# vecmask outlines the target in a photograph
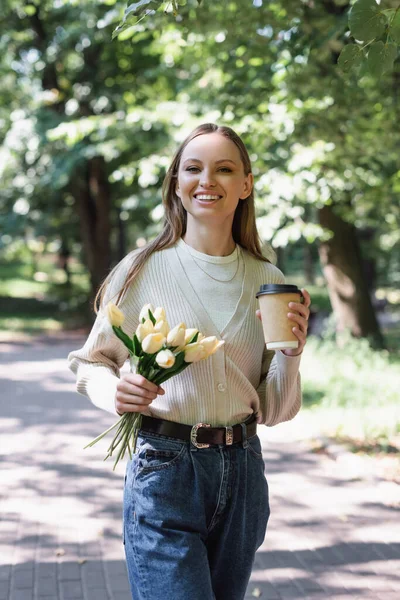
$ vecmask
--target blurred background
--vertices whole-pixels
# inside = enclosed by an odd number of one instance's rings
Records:
[[[382,455],[399,452],[400,310],[400,130],[400,71],[398,62],[378,78],[364,69],[346,74],[337,67],[338,56],[348,40],[347,20],[350,1],[334,0],[313,3],[293,1],[178,2],[175,15],[173,3],[145,15],[112,40],[112,34],[121,21],[127,4],[113,0],[55,0],[29,1],[3,0],[0,22],[0,340],[7,343],[38,338],[65,339],[76,333],[84,338],[94,321],[93,296],[109,270],[131,250],[155,238],[162,225],[161,184],[176,147],[197,124],[211,122],[229,125],[241,136],[250,153],[255,179],[257,226],[263,241],[275,249],[277,264],[289,281],[306,288],[312,296],[310,335],[301,361],[305,416],[321,433],[347,443],[352,450]],[[142,3],[149,9],[159,8],[160,1]]]

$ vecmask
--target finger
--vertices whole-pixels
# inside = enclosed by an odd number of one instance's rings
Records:
[[[120,392],[117,397],[118,402],[123,402],[125,406],[139,405],[141,406],[146,405],[146,406],[152,402],[154,398],[149,398],[141,396],[134,395],[122,393]]]
[[[123,393],[127,396],[137,398],[141,397],[146,398],[151,400],[156,399],[157,393],[149,391],[137,385],[127,382],[123,382],[118,386],[118,390]]]
[[[297,327],[293,327],[292,330],[295,335],[299,340],[299,348],[305,347],[304,346],[306,342],[306,337],[304,333]]]
[[[136,384],[150,392],[155,393],[157,394],[158,390],[158,385],[148,380],[144,377],[140,375],[136,375],[137,378],[135,382]]]
[[[134,404],[123,404],[121,405],[116,405],[116,409],[118,414],[120,414],[120,416],[125,413],[135,412],[139,412],[143,410],[143,406],[141,406]]]
[[[303,332],[306,332],[308,327],[308,323],[306,319],[303,317],[297,314],[293,313],[288,313],[288,318],[293,321],[295,321]]]
[[[138,390],[143,389],[149,392],[154,393],[158,393],[158,386],[145,378],[141,375],[135,374],[126,374],[124,378],[130,385],[134,385]]]
[[[308,308],[302,304],[293,302],[290,302],[288,305],[290,309],[295,310],[299,313],[307,320],[308,320],[309,312],[310,312]]]

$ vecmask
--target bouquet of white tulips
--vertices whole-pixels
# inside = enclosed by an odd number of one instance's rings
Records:
[[[181,322],[170,331],[164,308],[160,307],[154,308],[152,304],[146,304],[142,309],[139,316],[139,325],[131,339],[121,328],[124,321],[124,314],[116,305],[110,302],[106,308],[107,316],[114,332],[127,348],[130,356],[130,371],[134,371],[153,383],[160,385],[175,375],[179,374],[192,363],[206,359],[217,351],[225,342],[213,336],[205,337],[196,329],[187,329],[185,323]],[[135,453],[138,432],[141,426],[142,414],[133,412],[128,412],[123,414],[117,422],[84,447],[92,446],[114,428],[119,427],[114,437],[104,460],[111,456],[116,447],[120,447],[113,469],[114,470],[119,460],[123,458],[127,449],[132,460],[131,442]]]

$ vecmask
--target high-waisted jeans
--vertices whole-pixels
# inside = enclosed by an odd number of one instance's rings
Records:
[[[222,444],[198,449],[192,443],[140,430],[138,435],[136,452],[126,465],[123,501],[123,536],[128,574],[133,600],[243,600],[250,577],[256,551],[263,542],[270,513],[268,489],[259,435],[228,446]]]

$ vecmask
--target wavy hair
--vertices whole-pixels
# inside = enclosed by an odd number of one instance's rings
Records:
[[[206,123],[198,126],[185,138],[178,148],[165,176],[162,186],[162,202],[164,209],[164,221],[162,231],[139,252],[133,260],[122,287],[118,292],[117,305],[152,253],[172,246],[186,233],[187,221],[187,212],[175,190],[182,153],[189,142],[198,136],[213,133],[218,133],[230,140],[238,147],[246,176],[251,172],[251,164],[248,152],[243,142],[239,136],[232,128],[211,123]],[[232,227],[233,240],[260,261],[272,262],[262,254],[262,243],[256,226],[254,196],[254,185],[247,199],[239,201],[235,212]],[[118,263],[105,278],[98,290],[94,300],[94,309],[96,314],[101,307],[106,289],[120,263]],[[270,255],[275,256],[271,246],[267,244]]]

